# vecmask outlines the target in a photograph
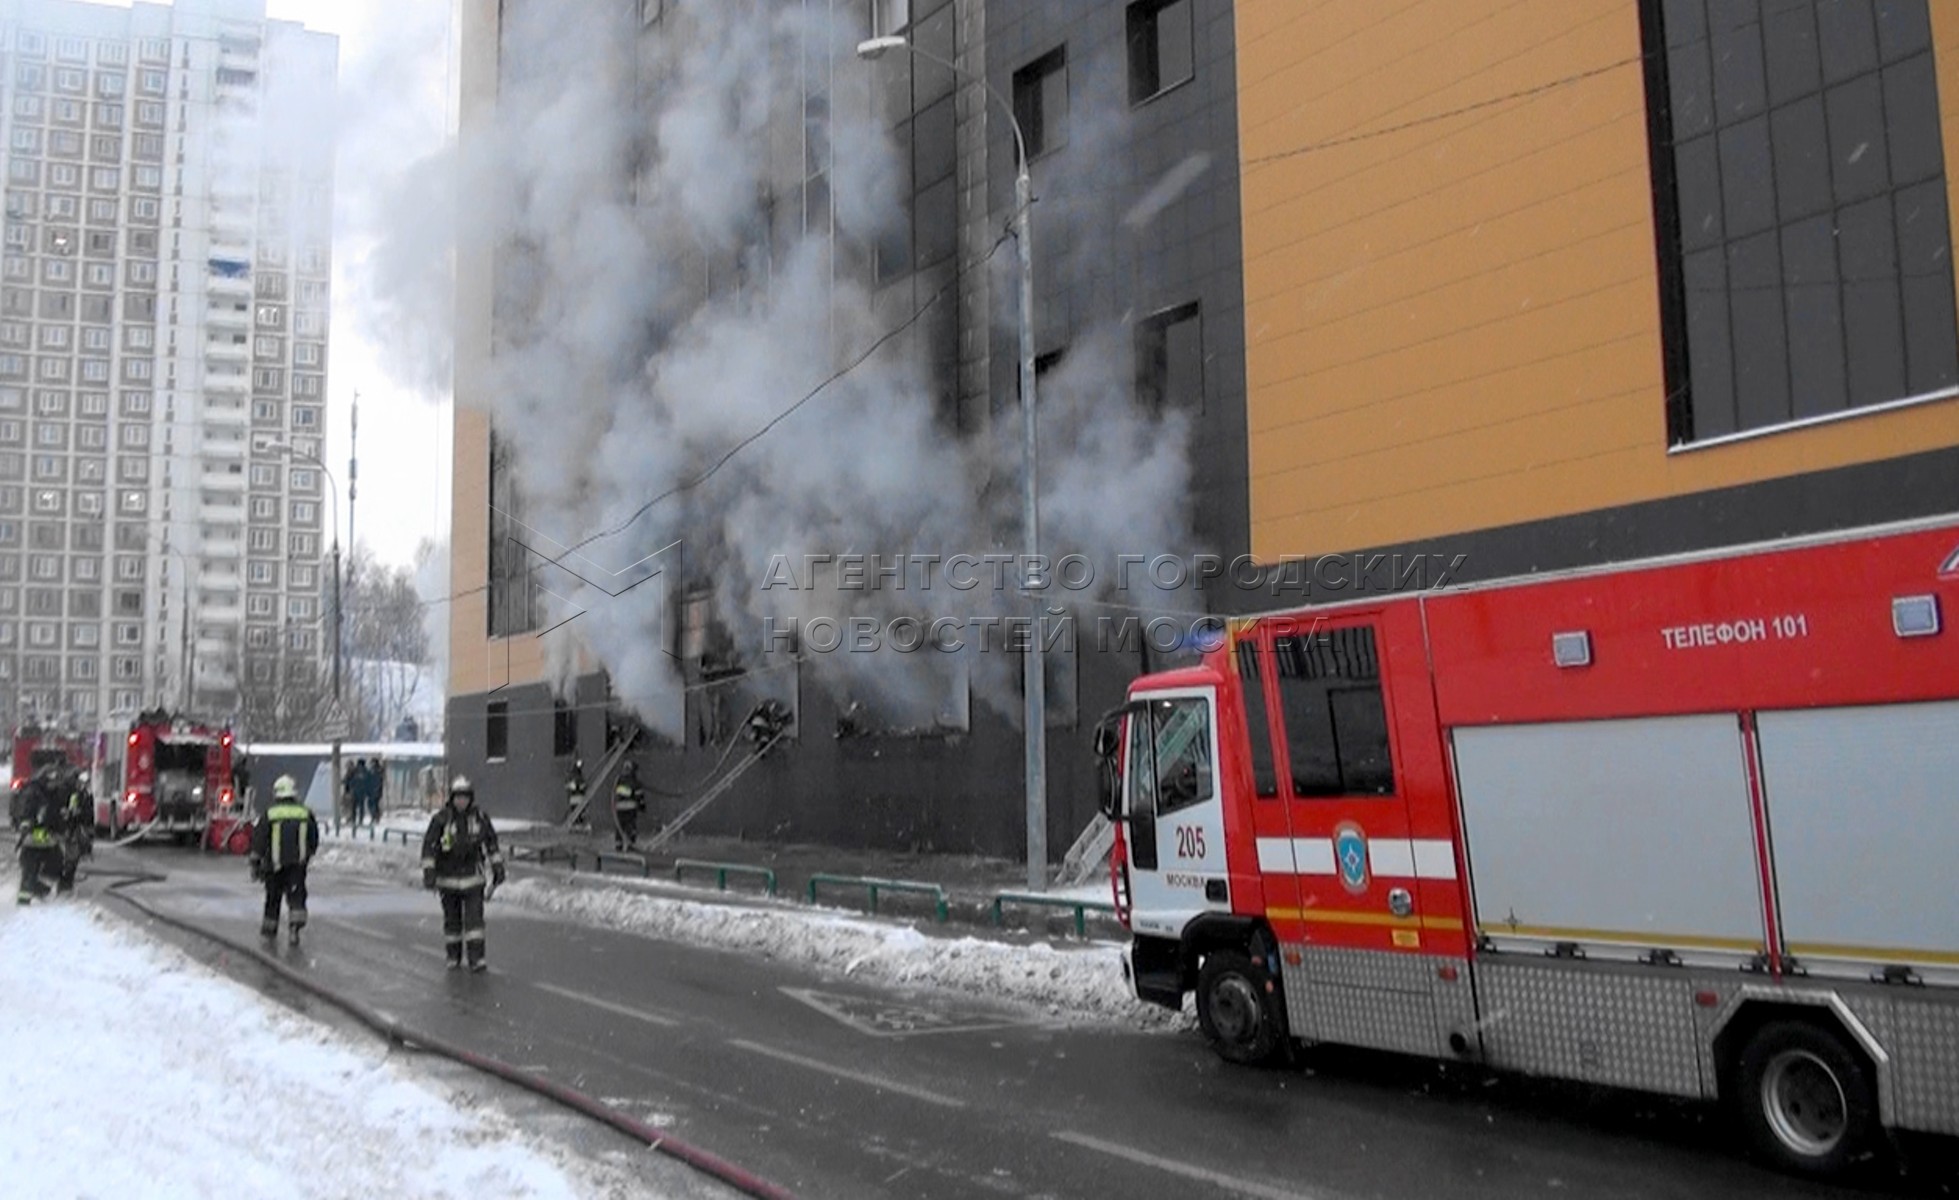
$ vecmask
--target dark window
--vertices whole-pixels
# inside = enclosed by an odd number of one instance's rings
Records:
[[[1052,729],[1073,729],[1077,724],[1079,670],[1071,631],[1057,634],[1058,626],[1050,625],[1046,629],[1042,658],[1045,708],[1045,727]],[[1026,659],[1023,641],[1015,640],[1009,643],[1014,652],[1015,695],[1025,697]]]
[[[486,759],[490,761],[501,761],[507,758],[508,744],[508,701],[489,701],[486,711]]]
[[[1260,648],[1256,642],[1239,642],[1237,646],[1238,671],[1246,716],[1250,746],[1250,756],[1256,793],[1260,798],[1276,797],[1278,793],[1267,704],[1263,687]]]
[[[488,633],[493,639],[538,629],[541,615],[540,581],[536,577],[536,564],[523,541],[522,500],[516,489],[510,445],[493,431],[490,438],[489,457]]]
[[[1021,127],[1028,157],[1034,158],[1062,147],[1066,142],[1068,118],[1068,79],[1065,47],[1059,47],[1013,74],[1013,93],[1015,116]]]
[[[1295,797],[1390,795],[1395,788],[1374,632],[1370,626],[1357,626],[1283,637],[1274,642],[1278,681]]]
[[[1132,104],[1139,103],[1191,79],[1194,73],[1193,25],[1190,0],[1139,0],[1130,5],[1127,12],[1130,94]]]
[[[1204,408],[1203,353],[1199,306],[1194,302],[1144,320],[1136,328],[1136,384],[1138,401],[1151,412],[1173,407],[1200,413]]]
[[[560,757],[576,755],[578,738],[576,710],[561,701],[554,701],[554,755]]]
[[[1959,310],[1955,309],[1949,222],[1928,0],[1642,0],[1666,346],[1670,441],[1680,444],[1894,401],[1959,386]]]

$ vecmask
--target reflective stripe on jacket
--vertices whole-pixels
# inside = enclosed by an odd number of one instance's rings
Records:
[[[310,809],[296,802],[278,801],[263,814],[253,832],[253,853],[269,871],[276,871],[288,866],[303,865],[310,861],[318,845],[317,821]]]
[[[472,806],[467,812],[457,813],[453,805],[447,805],[432,818],[423,843],[422,868],[437,872],[437,887],[449,890],[484,886],[486,867],[502,866],[503,859],[493,825],[488,817]]]

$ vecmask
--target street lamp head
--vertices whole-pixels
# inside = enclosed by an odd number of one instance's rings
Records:
[[[902,36],[879,36],[858,43],[856,52],[859,57],[866,60],[875,60],[891,50],[908,48],[908,41]]]

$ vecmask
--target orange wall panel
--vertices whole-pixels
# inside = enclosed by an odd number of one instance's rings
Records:
[[[1423,0],[1391,7],[1359,0],[1244,0],[1237,8],[1253,552],[1263,558],[1333,552],[1555,517],[1959,444],[1959,402],[1942,402],[1669,454],[1640,27],[1634,0]],[[1959,115],[1959,6],[1933,4],[1943,110]],[[1959,162],[1959,121],[1946,121],[1948,169]]]

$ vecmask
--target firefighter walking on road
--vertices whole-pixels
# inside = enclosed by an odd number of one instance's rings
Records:
[[[463,967],[465,952],[471,972],[486,970],[484,905],[488,895],[505,881],[505,865],[490,818],[475,808],[473,786],[460,775],[451,783],[449,803],[433,817],[425,836],[422,855],[423,887],[440,892],[447,962],[450,969]]]
[[[624,766],[615,787],[615,814],[617,825],[616,848],[622,850],[636,850],[639,818],[645,803],[645,792],[638,779],[636,763],[629,760]]]
[[[71,769],[65,773],[59,793],[64,797],[60,846],[60,868],[56,892],[63,895],[72,893],[76,880],[80,859],[93,855],[94,805],[85,774]]]
[[[311,810],[299,800],[296,783],[291,775],[281,775],[274,784],[272,803],[253,828],[250,860],[253,878],[265,884],[265,900],[260,935],[268,940],[277,938],[282,900],[289,909],[289,938],[295,946],[307,921],[307,870],[319,843],[317,820]]]
[[[48,896],[61,869],[61,837],[64,819],[62,799],[53,767],[43,767],[21,790],[22,821],[17,843],[19,853],[20,875],[17,903],[24,906]]]

